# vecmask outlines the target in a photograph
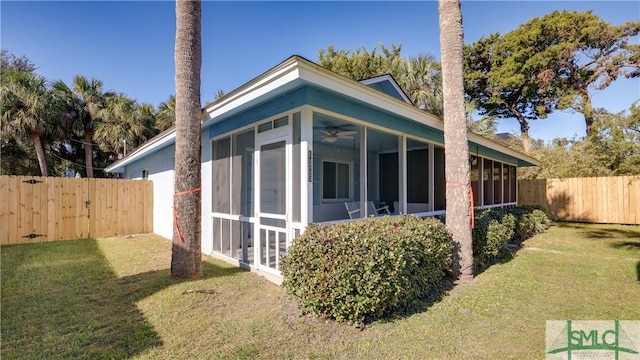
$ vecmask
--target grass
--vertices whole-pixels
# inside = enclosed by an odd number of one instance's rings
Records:
[[[312,358],[317,359],[350,358],[463,358],[475,359],[514,358],[544,358],[545,320],[574,319],[640,319],[640,227],[607,225],[555,224],[548,232],[530,239],[511,261],[491,267],[470,283],[458,285],[425,311],[402,318],[376,322],[362,330],[346,325],[303,316],[279,287],[254,274],[206,257],[204,261],[204,278],[190,281],[170,279],[169,272],[171,243],[156,236],[143,236],[8,246],[2,247],[1,326],[1,359],[133,358],[137,359],[246,358]]]

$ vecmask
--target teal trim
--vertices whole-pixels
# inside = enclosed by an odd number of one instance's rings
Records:
[[[487,157],[492,158],[499,161],[520,167],[524,167],[535,166],[535,164],[522,160],[510,155],[501,152],[497,150],[480,145],[470,141],[469,144],[469,153],[472,155],[478,154],[483,157]]]
[[[243,111],[233,116],[217,121],[209,127],[209,137],[212,138],[261,121],[267,118],[307,104],[323,109],[357,119],[389,129],[419,137],[428,141],[444,145],[444,135],[441,131],[381,109],[373,105],[349,98],[343,95],[309,85],[305,85]],[[469,141],[469,152],[484,157],[489,157],[507,163],[514,164],[518,166],[535,166],[530,163],[488,147]]]
[[[309,87],[308,100],[310,105],[325,109],[390,129],[418,136],[431,141],[435,142],[444,143],[444,138],[442,132],[411,120],[398,116],[369,104],[347,98],[340,95],[316,88]]]
[[[233,116],[216,122],[209,127],[209,137],[212,138],[249,125],[257,123],[267,118],[303,105],[307,103],[307,91],[306,87],[300,87],[282,95],[253,107]]]
[[[308,97],[310,105],[325,109],[374,124],[386,128],[391,129],[422,138],[435,143],[444,144],[444,135],[443,131],[438,130],[404,117],[399,116],[380,109],[372,105],[347,98],[343,96],[320,89],[310,87]],[[486,157],[490,157],[503,162],[513,164],[520,166],[535,166],[530,163],[488,147],[480,145],[470,141],[469,146],[470,153],[477,153],[481,156]]]

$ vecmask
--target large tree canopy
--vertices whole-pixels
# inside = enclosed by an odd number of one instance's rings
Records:
[[[629,44],[629,39],[640,31],[640,21],[614,25],[602,20],[590,12],[555,11],[541,18],[535,18],[504,35],[493,34],[465,47],[465,87],[467,96],[478,101],[481,113],[494,115],[504,118],[515,118],[519,122],[526,152],[531,148],[528,139],[529,121],[545,117],[554,110],[571,110],[584,114],[587,134],[591,134],[592,127],[595,120],[590,91],[604,89],[619,77],[639,77],[640,55],[638,45]]]

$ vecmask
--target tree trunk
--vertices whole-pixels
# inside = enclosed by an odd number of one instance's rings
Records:
[[[439,0],[439,17],[444,109],[445,172],[446,180],[446,227],[451,231],[456,249],[454,253],[454,271],[459,280],[466,281],[473,278],[473,256],[471,224],[470,171],[463,82],[463,32],[460,0]]]
[[[202,58],[201,51],[201,1],[190,1],[176,0],[176,34],[175,57],[176,104],[175,108],[176,122],[174,209],[175,213],[171,268],[171,275],[175,277],[198,277],[202,274],[201,253],[201,175],[200,83],[200,74]]]
[[[587,88],[580,91],[581,95],[582,105],[582,111],[585,119],[586,131],[586,136],[589,137],[592,135],[593,126],[595,119],[591,98]]]
[[[520,125],[521,134],[522,142],[524,150],[525,153],[529,153],[531,151],[532,145],[531,139],[528,133],[530,127],[526,119],[518,112],[513,112]]]
[[[39,134],[35,132],[31,132],[29,135],[31,139],[34,144],[41,172],[41,176],[49,176],[48,172],[48,168],[45,156],[44,148]]]
[[[87,178],[94,178],[93,172],[92,157],[92,131],[91,127],[89,127],[84,130],[85,155],[86,174]]]

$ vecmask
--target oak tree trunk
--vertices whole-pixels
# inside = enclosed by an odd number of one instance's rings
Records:
[[[585,119],[586,131],[586,136],[589,137],[593,134],[593,128],[595,117],[592,103],[590,95],[587,89],[581,91],[582,111]]]
[[[473,278],[473,256],[471,224],[470,170],[468,147],[468,137],[466,125],[463,80],[463,32],[460,0],[439,0],[439,18],[444,110],[445,173],[446,179],[446,227],[451,231],[456,249],[454,253],[454,271],[459,280],[467,281]]]
[[[515,112],[515,116],[519,123],[520,124],[521,136],[523,147],[525,153],[529,153],[531,151],[532,145],[531,139],[528,132],[530,127],[528,121],[522,115],[522,114]]]
[[[176,27],[175,63],[176,101],[175,109],[176,127],[175,162],[175,187],[174,204],[175,218],[172,251],[171,275],[175,277],[197,277],[202,274],[201,253],[201,194],[199,190],[201,183],[201,140],[200,117],[201,112],[200,101],[200,74],[202,58],[201,39],[201,1],[176,0]]]

